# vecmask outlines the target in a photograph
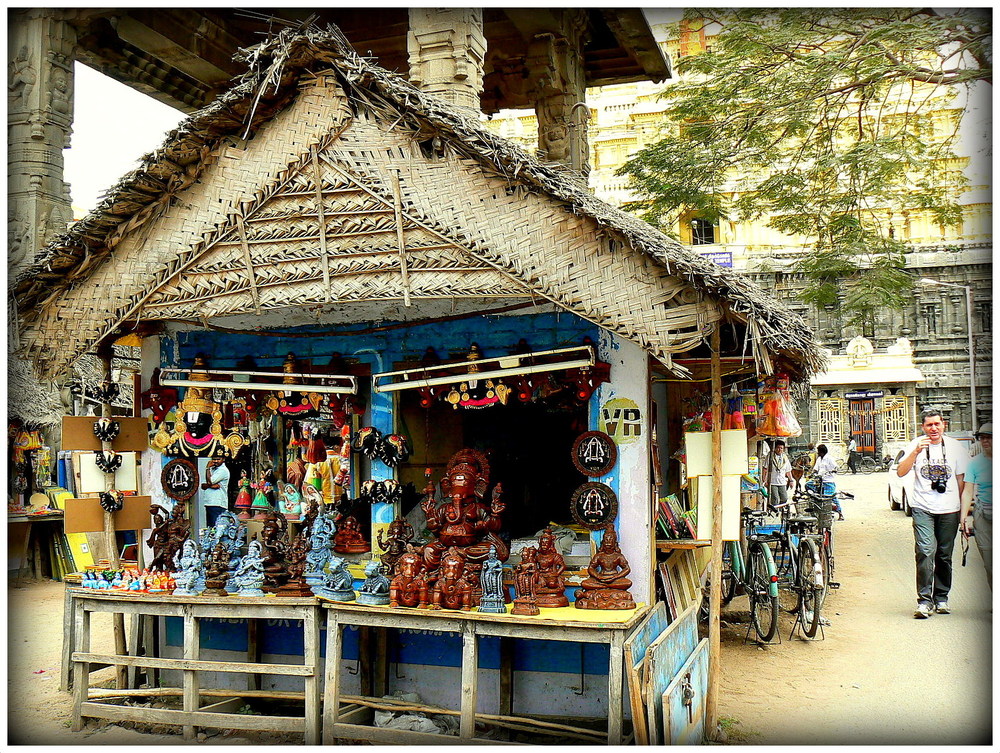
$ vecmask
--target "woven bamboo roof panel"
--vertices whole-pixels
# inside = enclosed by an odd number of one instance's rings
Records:
[[[24,347],[41,371],[51,375],[103,338],[143,318],[206,317],[322,302],[477,296],[545,298],[635,342],[660,359],[698,344],[711,324],[726,315],[753,322],[758,341],[800,377],[822,365],[822,355],[802,321],[749,281],[698,256],[634,217],[601,202],[567,172],[540,162],[465,114],[352,54],[334,30],[285,31],[246,54],[249,73],[214,104],[187,119],[139,169],[124,177],[99,207],[49,246],[42,261],[15,283]]]

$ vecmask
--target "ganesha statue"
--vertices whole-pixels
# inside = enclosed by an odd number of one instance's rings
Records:
[[[449,460],[445,474],[440,483],[443,501],[438,507],[434,500],[434,487],[427,472],[428,483],[424,491],[425,499],[421,505],[426,517],[426,528],[436,536],[424,548],[423,553],[428,571],[437,570],[444,553],[453,547],[458,550],[473,572],[478,574],[483,562],[490,557],[491,547],[495,548],[496,556],[500,561],[506,561],[509,555],[509,546],[497,535],[502,523],[500,515],[506,507],[501,499],[502,489],[499,483],[494,486],[490,503],[485,503],[484,498],[489,484],[490,468],[484,453],[471,449],[462,449]]]

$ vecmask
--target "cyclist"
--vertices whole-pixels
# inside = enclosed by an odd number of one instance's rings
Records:
[[[836,488],[834,481],[834,475],[836,472],[836,463],[828,453],[828,449],[825,444],[819,444],[817,448],[817,459],[813,469],[815,473],[819,475],[820,488],[818,491],[825,496],[835,494]],[[838,520],[843,520],[844,518],[839,500],[834,497],[833,508],[838,514]]]

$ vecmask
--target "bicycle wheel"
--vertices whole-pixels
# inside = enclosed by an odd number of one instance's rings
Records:
[[[750,545],[747,570],[748,574],[747,587],[750,601],[751,623],[762,642],[769,642],[777,631],[778,617],[778,595],[771,595],[771,584],[776,581],[777,576],[769,547],[760,542],[755,542]]]
[[[799,597],[799,612],[803,631],[807,637],[814,637],[819,627],[822,602],[823,583],[822,564],[815,542],[810,539],[803,539],[799,545],[799,577],[797,586]]]
[[[737,577],[733,570],[731,543],[727,543],[723,551],[722,574],[722,589],[721,593],[722,605],[728,605],[736,595]]]
[[[866,476],[876,471],[878,467],[875,460],[867,456],[862,458],[859,464],[859,468]]]
[[[794,613],[798,606],[797,596],[795,590],[795,560],[796,552],[791,548],[787,537],[782,537],[776,542],[776,546],[772,553],[778,577],[778,591],[779,607],[788,613]]]

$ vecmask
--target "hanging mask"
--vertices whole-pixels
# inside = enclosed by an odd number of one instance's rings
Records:
[[[356,451],[362,452],[370,459],[379,459],[382,455],[382,446],[384,442],[383,436],[379,430],[373,427],[364,427],[358,432],[353,441],[352,448]]]
[[[120,395],[120,386],[116,383],[108,381],[103,381],[95,391],[95,396],[97,400],[103,403],[111,403]]]
[[[120,434],[121,426],[119,422],[108,418],[101,418],[93,424],[93,432],[96,437],[103,442],[111,442]]]
[[[401,462],[405,462],[409,456],[409,450],[406,438],[401,435],[395,434],[391,434],[386,437],[382,445],[382,453],[381,458],[386,465],[390,467],[395,467]]]
[[[124,504],[124,496],[120,491],[114,490],[102,492],[99,496],[100,505],[106,512],[113,513],[122,509]]]
[[[109,451],[100,451],[96,453],[96,464],[101,471],[108,474],[114,473],[122,466],[122,456],[116,452],[108,450]]]

